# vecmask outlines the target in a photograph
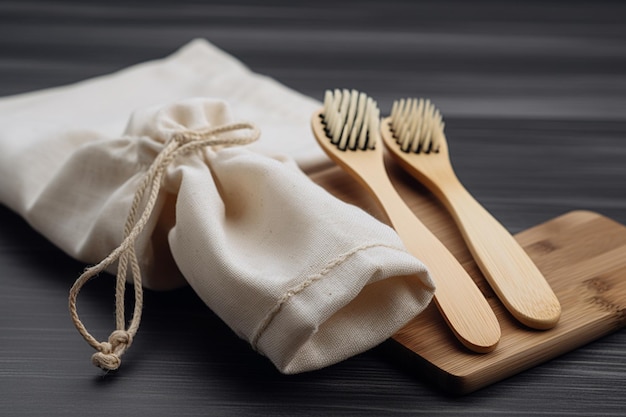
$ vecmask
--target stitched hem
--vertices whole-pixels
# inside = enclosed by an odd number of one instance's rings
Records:
[[[287,302],[295,295],[301,292],[313,283],[322,279],[335,268],[343,263],[349,258],[357,253],[371,248],[382,247],[407,253],[407,251],[395,246],[379,243],[374,243],[360,246],[354,248],[350,251],[340,255],[328,262],[326,266],[318,273],[310,276],[296,286],[288,290],[279,298],[274,306],[268,313],[262,321],[250,342],[253,349],[257,350],[258,341],[276,316],[281,311],[283,305]]]

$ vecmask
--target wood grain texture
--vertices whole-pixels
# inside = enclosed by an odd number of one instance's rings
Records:
[[[133,0],[47,1],[25,0],[0,2],[0,96],[74,82],[167,55],[194,37],[204,37],[258,71],[320,100],[325,88],[353,87],[373,95],[385,113],[394,99],[406,96],[429,96],[444,114],[453,167],[470,192],[511,232],[516,233],[572,210],[589,209],[626,224],[626,36],[626,5],[619,2],[405,1],[296,3],[283,1],[146,1]],[[318,372],[288,377],[278,374],[270,364],[242,342],[187,289],[168,293],[146,292],[142,327],[127,358],[123,371],[104,376],[88,363],[90,348],[77,335],[68,318],[66,303],[69,287],[83,267],[53,247],[9,210],[0,206],[0,413],[7,416],[56,415],[186,416],[191,415],[471,415],[622,415],[626,405],[626,332],[621,331],[465,397],[452,398],[435,389],[432,380],[392,362],[383,346]],[[97,335],[105,336],[113,321],[113,280],[104,277],[85,288],[79,308]],[[427,206],[412,207],[428,221],[437,221]],[[364,197],[360,204],[372,208],[376,204]]]
[[[441,387],[452,392],[468,393],[532,367],[584,345],[600,337],[623,328],[626,324],[626,256],[626,227],[590,212],[575,211],[520,233],[518,237],[546,277],[561,302],[563,313],[557,326],[547,331],[534,331],[519,325],[504,309],[497,297],[491,297],[490,301],[502,326],[502,338],[496,349],[488,355],[475,355],[459,349],[443,335],[441,329],[431,325],[436,322],[431,312],[421,315],[393,337],[402,347],[413,353],[414,357],[405,354],[405,360],[419,363],[415,369],[438,369],[431,374]],[[476,265],[465,265],[469,270],[477,271]],[[485,278],[474,276],[478,281]],[[585,241],[581,242],[581,236],[585,236]]]

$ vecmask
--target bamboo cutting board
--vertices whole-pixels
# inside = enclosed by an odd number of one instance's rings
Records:
[[[495,351],[485,354],[476,354],[464,348],[451,333],[434,305],[430,305],[427,310],[412,321],[392,338],[393,354],[413,369],[445,390],[458,394],[469,393],[565,353],[626,326],[626,227],[596,213],[585,211],[573,211],[519,233],[515,237],[525,249],[545,276],[561,302],[562,315],[557,327],[546,331],[531,330],[516,322],[495,296],[481,274],[452,219],[434,197],[411,178],[389,163],[390,176],[401,194],[415,213],[451,251],[470,274],[492,306],[501,325],[502,337]],[[356,182],[336,166],[310,175],[313,180],[343,200],[361,207],[384,222],[384,217],[374,202]]]

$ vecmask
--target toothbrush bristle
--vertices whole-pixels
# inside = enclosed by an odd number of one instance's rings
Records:
[[[422,153],[438,152],[443,139],[444,125],[441,113],[428,99],[402,99],[393,103],[390,117],[393,136],[403,152]]]
[[[322,117],[327,137],[341,150],[374,149],[379,138],[380,133],[380,112],[375,101],[364,93],[355,90],[335,89],[334,91],[328,90],[325,93]]]

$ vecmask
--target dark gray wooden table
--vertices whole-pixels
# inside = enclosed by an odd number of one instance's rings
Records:
[[[352,87],[369,92],[386,109],[397,96],[429,96],[443,111],[458,173],[470,191],[513,233],[574,209],[591,209],[626,224],[626,6],[619,2],[364,1],[358,2],[219,1],[39,1],[0,1],[0,95],[4,96],[78,81],[151,59],[164,57],[193,38],[203,37],[242,60],[255,71],[272,76],[288,86],[320,99],[325,88]],[[321,371],[284,377],[232,333],[188,288],[168,293],[147,292],[141,330],[120,372],[104,375],[89,364],[90,348],[80,339],[69,320],[66,305],[68,288],[84,266],[61,253],[11,211],[0,205],[0,415],[126,416],[245,415],[561,415],[624,415],[626,411],[626,334],[624,330],[511,378],[464,397],[452,397],[436,390],[428,380],[395,366],[380,347]],[[81,295],[81,311],[91,329],[103,332],[112,327],[112,278],[91,282]]]

